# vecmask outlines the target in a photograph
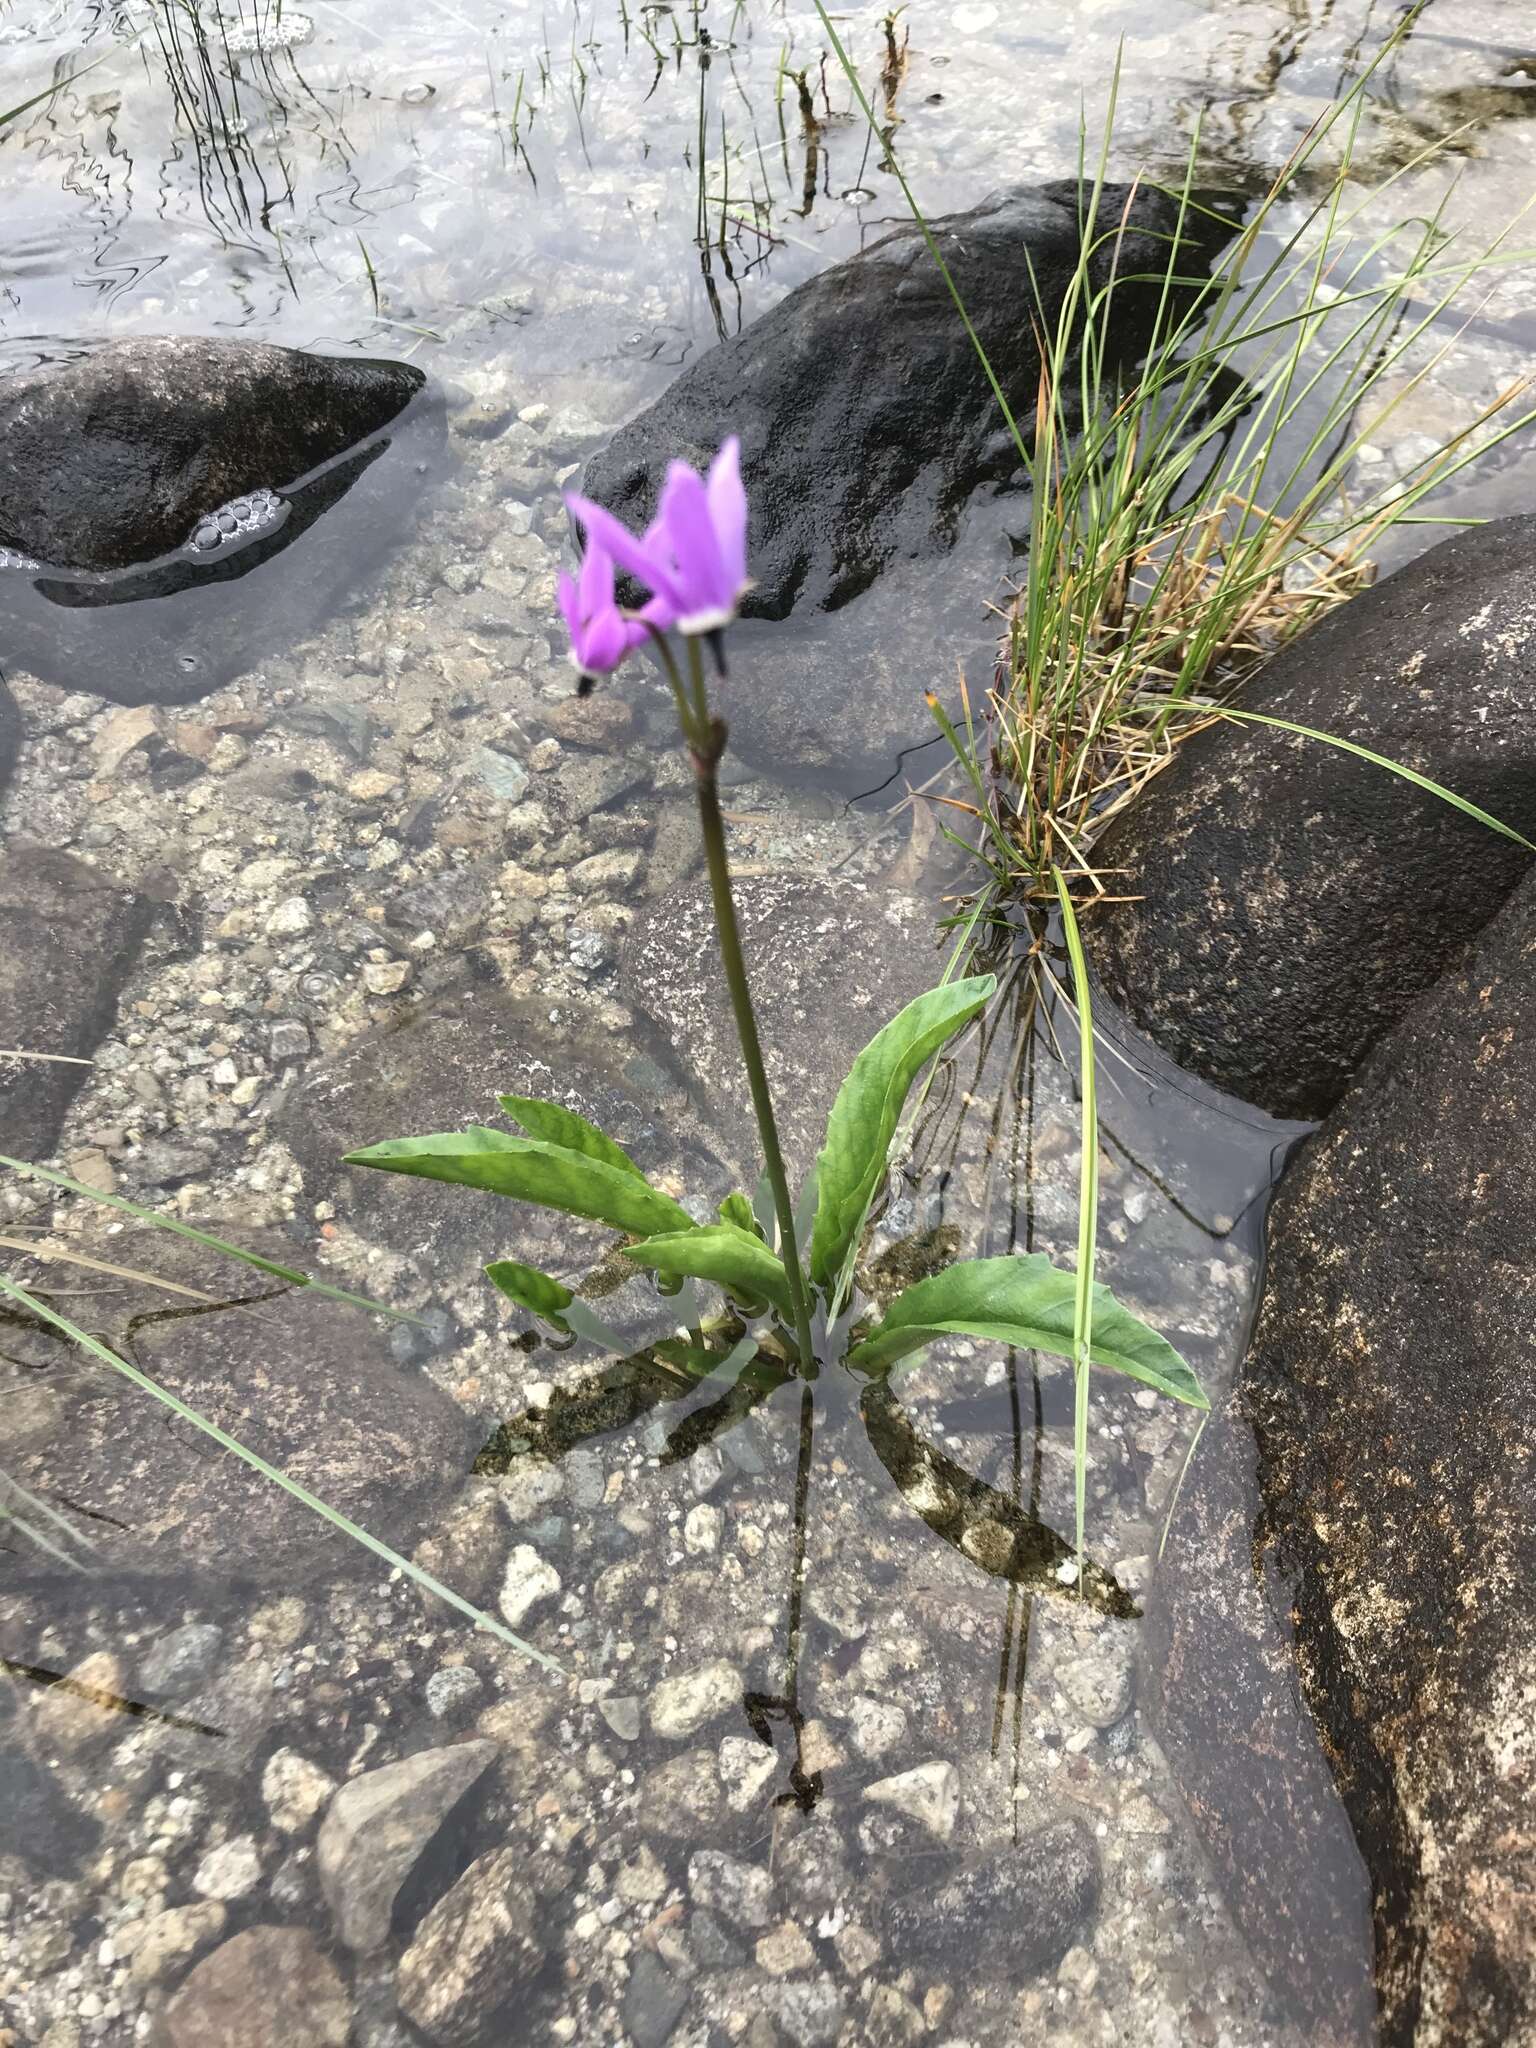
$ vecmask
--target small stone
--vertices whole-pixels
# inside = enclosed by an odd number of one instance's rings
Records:
[[[154,1698],[180,1701],[200,1689],[213,1675],[223,1643],[223,1631],[214,1624],[192,1622],[167,1632],[153,1643],[140,1664],[140,1690]]]
[[[123,1711],[125,1677],[123,1663],[111,1652],[99,1651],[79,1661],[60,1680],[39,1692],[33,1706],[32,1725],[35,1742],[43,1755],[82,1755],[125,1733],[130,1724]]]
[[[278,1019],[271,1027],[268,1040],[269,1056],[274,1063],[307,1056],[311,1048],[310,1034],[307,1026],[302,1020],[291,1018]]]
[[[556,1597],[561,1592],[562,1582],[559,1572],[528,1543],[515,1545],[507,1562],[498,1604],[502,1615],[512,1629],[519,1629],[534,1611]]]
[[[495,2024],[539,1974],[546,1955],[537,1897],[526,1876],[526,1855],[519,1849],[502,1849],[475,1860],[423,1919],[401,1961],[396,1982],[399,2005],[406,2018],[438,2048],[477,2048],[496,2032]]]
[[[947,1841],[952,1836],[958,1814],[960,1791],[959,1773],[953,1763],[937,1759],[866,1787],[863,1796],[867,1801],[889,1805],[920,1823],[940,1840]]]
[[[816,1956],[814,1948],[800,1927],[792,1922],[786,1922],[757,1941],[754,1952],[758,1966],[771,1976],[781,1977],[807,1972],[815,1966]]]
[[[615,1736],[626,1743],[639,1740],[642,1725],[641,1702],[637,1695],[603,1697],[598,1703],[599,1713]]]
[[[879,1939],[868,1929],[856,1922],[848,1922],[833,1937],[834,1946],[845,1969],[852,1978],[860,1977],[875,1966],[881,1953]]]
[[[821,1978],[777,1987],[771,1998],[780,2029],[794,2048],[832,2048],[841,2031],[845,2007],[844,1991],[830,1977]]]
[[[669,1884],[666,1872],[649,1847],[643,1844],[638,1850],[620,1869],[615,1881],[615,1895],[628,1904],[654,1905],[665,1897]]]
[[[336,1967],[322,1954],[307,1930],[260,1925],[233,1937],[199,1962],[166,2008],[160,2028],[164,2048],[345,2048],[351,2025],[351,2003]]]
[[[686,1739],[741,1702],[743,1687],[739,1669],[724,1659],[711,1661],[692,1671],[661,1682],[650,1696],[650,1719],[653,1732],[668,1739]]]
[[[261,1860],[254,1838],[243,1834],[211,1850],[203,1857],[192,1877],[191,1887],[200,1897],[226,1903],[248,1896],[260,1882],[262,1871]]]
[[[612,848],[580,860],[570,871],[570,883],[580,893],[622,894],[634,885],[643,864],[643,856],[638,850],[630,848]]]
[[[880,1700],[867,1695],[860,1695],[853,1702],[849,1715],[851,1738],[856,1753],[870,1761],[880,1760],[898,1746],[906,1734],[907,1718],[904,1710],[893,1702]]]
[[[683,1535],[685,1548],[692,1554],[712,1554],[718,1550],[723,1526],[723,1515],[719,1509],[707,1503],[698,1503],[690,1510],[684,1520]]]
[[[397,994],[405,988],[412,978],[413,968],[410,960],[397,959],[365,962],[362,971],[364,985],[369,994],[379,998]]]
[[[516,1523],[538,1519],[548,1507],[564,1495],[566,1484],[565,1474],[559,1465],[536,1457],[525,1456],[517,1459],[499,1483],[499,1495],[503,1509],[510,1521]]]
[[[346,786],[348,797],[360,802],[376,802],[391,794],[398,786],[397,779],[382,769],[362,769],[350,778]]]
[[[190,1962],[222,1935],[227,1919],[226,1907],[214,1900],[164,1909],[139,1922],[128,1921],[117,1935],[118,1946],[122,1948],[125,1929],[134,1929],[128,1967],[129,1977],[139,1986],[159,1983]]]
[[[689,2002],[689,1987],[672,1975],[652,1952],[642,1951],[634,1960],[622,2003],[623,2026],[634,2048],[664,2048]]]
[[[777,1757],[773,1748],[753,1738],[729,1737],[722,1742],[719,1753],[719,1773],[731,1811],[741,1814],[755,1808],[777,1771]]]
[[[267,922],[267,932],[270,937],[281,939],[300,938],[310,933],[314,925],[314,914],[308,902],[302,896],[292,896],[278,905]]]
[[[1056,1975],[1058,1982],[1084,1998],[1090,1997],[1098,1982],[1100,1968],[1091,1953],[1082,1946],[1073,1946],[1058,1964]]]
[[[1133,1688],[1134,1645],[1131,1630],[1104,1629],[1090,1647],[1060,1665],[1054,1675],[1061,1689],[1091,1727],[1105,1730],[1121,1720],[1130,1707]]]
[[[620,746],[632,735],[636,717],[630,705],[610,690],[583,698],[572,697],[552,707],[545,715],[545,721],[552,734],[571,745],[599,750]]]
[[[466,1665],[445,1665],[432,1673],[425,1686],[425,1699],[429,1713],[437,1720],[456,1718],[465,1713],[478,1698],[484,1687],[478,1672]]]
[[[1007,1569],[1012,1558],[1015,1538],[1012,1531],[1003,1524],[983,1516],[967,1526],[961,1536],[960,1549],[988,1573],[1000,1575]]]
[[[875,1987],[870,1997],[868,2009],[868,2040],[871,2048],[916,2048],[928,2030],[923,2016],[896,1986],[883,1984]]]
[[[492,1764],[498,1753],[494,1742],[478,1740],[422,1752],[360,1776],[343,1785],[332,1800],[319,1833],[316,1852],[317,1871],[340,1938],[349,1948],[368,1955],[388,1942],[394,1903],[400,1888],[448,1814]]]
[[[469,769],[496,797],[510,804],[517,804],[526,792],[530,779],[527,770],[514,757],[488,747],[483,747],[470,757]]]
[[[690,1859],[688,1867],[689,1893],[694,1904],[716,1912],[739,1927],[766,1928],[771,1916],[773,1884],[769,1871],[715,1850],[698,1850]]]
[[[145,704],[121,709],[113,713],[92,738],[91,750],[97,775],[104,777],[113,775],[127,756],[157,734],[158,714],[155,705]]]
[[[638,1787],[638,1809],[647,1831],[691,1844],[708,1835],[720,1822],[723,1804],[714,1756],[708,1749],[698,1749],[681,1754],[647,1773]]]
[[[264,1767],[261,1784],[262,1796],[273,1826],[285,1834],[300,1834],[318,1814],[335,1791],[335,1781],[323,1769],[297,1750],[285,1747],[274,1751]]]
[[[692,1913],[688,1928],[690,1949],[698,1964],[706,1970],[736,1969],[743,1965],[746,1959],[743,1949],[713,1914],[701,1909]]]
[[[830,1773],[846,1763],[846,1757],[825,1720],[818,1718],[805,1723],[801,1732],[800,1763],[805,1772],[810,1775]]]

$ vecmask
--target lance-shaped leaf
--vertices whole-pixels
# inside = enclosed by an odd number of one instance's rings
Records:
[[[623,1256],[663,1274],[683,1275],[713,1281],[735,1296],[749,1302],[766,1300],[787,1316],[793,1314],[788,1279],[783,1263],[755,1234],[728,1223],[695,1227],[685,1232],[658,1235],[624,1249]]]
[[[866,1216],[885,1169],[887,1154],[910,1089],[924,1065],[952,1035],[977,1014],[995,991],[995,977],[987,975],[951,983],[917,998],[884,1027],[856,1059],[834,1102],[816,1169],[818,1197],[810,1261],[813,1281],[831,1296],[862,1233]]]
[[[548,1322],[564,1334],[569,1329],[564,1315],[574,1299],[572,1291],[542,1271],[512,1260],[500,1260],[487,1265],[485,1271],[488,1278],[510,1300]]]
[[[943,1334],[961,1334],[1073,1359],[1076,1274],[1056,1267],[1043,1253],[962,1262],[920,1281],[897,1298],[876,1330],[848,1354],[848,1365],[868,1374],[883,1372]],[[1090,1363],[1120,1372],[1188,1405],[1203,1409],[1209,1404],[1192,1370],[1168,1342],[1118,1302],[1106,1287],[1094,1284]]]
[[[504,1113],[534,1139],[580,1153],[643,1179],[642,1171],[611,1138],[578,1114],[558,1104],[504,1094],[496,1098]]]
[[[632,1171],[625,1171],[567,1148],[474,1126],[466,1131],[387,1141],[347,1155],[345,1163],[477,1188],[601,1222],[635,1236],[687,1231],[695,1227],[685,1210]]]
[[[762,1235],[752,1203],[744,1193],[734,1192],[725,1197],[718,1206],[718,1214],[721,1221],[758,1236]]]

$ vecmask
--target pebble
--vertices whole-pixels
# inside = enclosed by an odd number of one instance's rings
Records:
[[[668,1739],[684,1739],[695,1734],[732,1707],[740,1705],[743,1689],[741,1673],[735,1665],[723,1659],[711,1661],[690,1672],[662,1681],[649,1696],[650,1721],[653,1732]]]
[[[675,1757],[646,1774],[638,1789],[638,1808],[647,1831],[690,1844],[708,1836],[721,1820],[723,1805],[714,1756],[708,1749],[695,1749]]]
[[[867,1801],[888,1805],[912,1818],[943,1842],[949,1840],[953,1833],[959,1809],[960,1787],[959,1773],[952,1762],[936,1760],[866,1786],[863,1796]]]
[[[741,1861],[719,1850],[698,1850],[690,1858],[688,1868],[689,1895],[695,1905],[712,1910],[738,1926],[755,1929],[767,1927],[771,1916],[773,1882],[768,1869]]]
[[[598,1701],[598,1710],[606,1724],[616,1737],[625,1742],[634,1742],[640,1738],[642,1723],[642,1710],[640,1698],[632,1695],[609,1696]]]
[[[898,1746],[906,1734],[907,1717],[903,1708],[893,1703],[861,1694],[853,1702],[848,1715],[852,1745],[860,1756],[870,1761],[880,1760]]]
[[[801,1928],[792,1922],[786,1922],[757,1941],[754,1952],[757,1964],[771,1976],[780,1977],[804,1973],[815,1967],[816,1952]]]
[[[698,1503],[688,1513],[684,1520],[683,1534],[685,1549],[692,1554],[712,1554],[719,1549],[724,1519],[721,1510],[707,1503]]]
[[[314,927],[314,914],[309,904],[302,896],[293,896],[280,903],[267,921],[267,936],[280,939],[297,938],[308,935]]]
[[[538,1900],[528,1879],[526,1854],[520,1849],[504,1848],[474,1860],[421,1921],[398,1967],[397,1988],[400,2010],[437,2048],[474,2048],[492,2038],[508,2038],[496,2024],[540,1973],[546,1953]]]
[[[120,1950],[125,1948],[125,1936],[131,1940],[128,1968],[131,1979],[142,1986],[160,1982],[210,1946],[222,1935],[227,1919],[226,1907],[215,1900],[167,1908],[142,1920],[126,1922],[115,1937]]]
[[[34,1739],[44,1755],[82,1755],[125,1733],[130,1725],[120,1707],[126,1683],[124,1665],[115,1654],[101,1650],[86,1657],[69,1669],[62,1680],[39,1691],[31,1713]]]
[[[407,960],[365,961],[362,971],[363,982],[368,993],[376,997],[392,996],[402,991],[411,980],[413,973],[412,963]]]
[[[192,1876],[191,1887],[200,1897],[226,1903],[247,1897],[260,1882],[262,1871],[261,1859],[253,1836],[241,1835],[209,1851],[202,1859]]]
[[[340,1939],[353,1950],[366,1955],[383,1948],[389,1939],[394,1902],[401,1887],[449,1813],[491,1765],[499,1753],[494,1742],[479,1740],[423,1751],[349,1780],[334,1796],[323,1820],[316,1845],[316,1868]]]
[[[622,2019],[624,2030],[634,2048],[661,2048],[670,2038],[690,1999],[690,1988],[668,1971],[656,1956],[643,1950],[634,1960],[622,2000]]]
[[[273,1826],[286,1835],[301,1833],[322,1809],[335,1790],[335,1781],[314,1762],[295,1749],[285,1747],[272,1752],[262,1772],[261,1791]]]
[[[778,1760],[773,1748],[751,1737],[728,1737],[721,1744],[719,1754],[719,1774],[726,1791],[727,1802],[733,1812],[744,1813],[757,1806],[766,1788],[777,1774]]]
[[[519,1629],[530,1615],[556,1597],[561,1592],[562,1582],[559,1572],[529,1543],[515,1545],[508,1559],[498,1602],[502,1616],[513,1629]]]
[[[483,1691],[483,1683],[479,1675],[471,1666],[459,1664],[442,1666],[431,1674],[425,1688],[425,1699],[429,1713],[436,1719],[452,1718],[467,1710]]]
[[[1123,1718],[1130,1706],[1133,1692],[1134,1640],[1131,1630],[1105,1629],[1090,1647],[1061,1663],[1055,1671],[1056,1683],[1086,1721],[1095,1729],[1108,1729]]]

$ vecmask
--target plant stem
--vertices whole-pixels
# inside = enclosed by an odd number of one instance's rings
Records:
[[[724,825],[719,798],[718,765],[726,743],[726,727],[718,718],[710,718],[698,639],[688,641],[694,716],[684,718],[684,731],[693,760],[701,830],[724,969],[779,1228],[781,1253],[787,1275],[803,1374],[813,1379],[817,1372],[805,1284],[796,1237],[794,1215],[758,1033],[734,903]],[[678,689],[680,711],[686,700]]]

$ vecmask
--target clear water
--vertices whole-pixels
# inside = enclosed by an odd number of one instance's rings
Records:
[[[447,388],[450,454],[380,560],[360,542],[348,599],[296,640],[272,619],[218,690],[161,712],[153,746],[135,745],[93,683],[9,670],[26,736],[0,827],[95,859],[166,905],[60,1141],[69,1168],[200,1217],[271,1230],[339,1280],[436,1318],[389,1363],[432,1379],[469,1417],[463,1475],[445,1475],[429,1520],[476,1531],[453,1555],[493,1605],[517,1545],[560,1579],[524,1626],[572,1675],[564,1685],[350,1557],[315,1575],[273,1567],[40,1581],[14,1532],[0,1646],[11,1668],[0,1733],[0,2018],[19,2043],[138,2042],[179,2011],[192,1961],[254,1926],[314,1930],[362,2048],[408,2045],[399,1963],[460,1866],[510,1846],[538,1886],[542,1967],[486,2041],[1194,2042],[1299,2045],[1214,1893],[1135,1692],[1136,1620],[1190,1436],[1186,1418],[1108,1383],[1094,1391],[1089,1548],[1118,1594],[1078,1604],[1058,1569],[1072,1525],[1069,1386],[1062,1372],[963,1345],[935,1351],[882,1419],[836,1376],[756,1406],[604,1377],[595,1354],[520,1348],[475,1269],[508,1252],[579,1273],[597,1238],[558,1239],[467,1197],[442,1265],[346,1182],[315,1181],[284,1103],[363,1034],[494,981],[581,1075],[619,1078],[663,1170],[744,1166],[739,1100],[718,1072],[677,1073],[614,960],[692,829],[661,699],[641,676],[618,685],[606,751],[574,743],[552,602],[565,474],[702,351],[901,216],[900,197],[804,6],[362,6],[0,6],[0,106],[94,65],[4,132],[0,363],[23,369],[108,335],[205,331],[411,358]],[[1093,128],[1123,41],[1116,168],[1177,167],[1198,111],[1211,175],[1259,186],[1396,16],[1378,4],[1088,4],[1031,11],[971,0],[902,13],[889,89],[895,146],[929,209],[961,208],[1004,182],[1071,171],[1083,96]],[[1106,1060],[1103,1275],[1220,1387],[1242,1350],[1266,1192],[1289,1135],[1137,1063]],[[1077,1149],[1069,1016],[1036,1030],[1014,1006],[935,1092],[876,1242],[903,1259],[946,1228],[969,1250],[1073,1250]],[[1383,170],[1458,122],[1461,141],[1394,188],[1394,207],[1487,222],[1526,202],[1530,55],[1505,6],[1441,3],[1380,77],[1368,142]],[[733,849],[749,883],[812,877],[850,950],[897,895],[925,934],[964,876],[902,789],[940,764],[910,755],[877,795],[737,769]],[[332,1782],[476,1735],[498,1760],[420,1858],[382,1946],[354,1953],[316,1871],[319,1815],[282,1804],[293,1752]],[[1369,460],[1387,474],[1420,435],[1463,422],[1529,363],[1536,287],[1511,265],[1450,360],[1409,395]],[[1099,1889],[1041,1961],[1020,1961],[1014,1896],[1067,1882],[1032,1846],[1070,1820],[1093,1846]],[[926,1948],[890,1934],[892,1901],[999,1855],[1006,1881]],[[1535,456],[1517,442],[1450,495],[1455,514],[1528,503]],[[14,1228],[113,1259],[98,1214],[13,1195]],[[701,1849],[772,1877],[762,1913],[707,1909]],[[949,1833],[868,1791],[915,1768],[959,1800]],[[81,1374],[9,1332],[11,1394]],[[827,1080],[818,1032],[781,1006],[785,1071]],[[838,17],[872,83],[887,53],[879,6]],[[716,1691],[686,1735],[669,1685],[705,1667]],[[188,1684],[166,1680],[168,1636],[206,1632]],[[193,1315],[155,1340],[192,1366],[210,1339]],[[102,1275],[52,1266],[48,1284],[88,1308]],[[465,1074],[466,1117],[508,1078]],[[901,998],[866,964],[872,1022]],[[583,859],[628,853],[599,882],[572,879]]]

